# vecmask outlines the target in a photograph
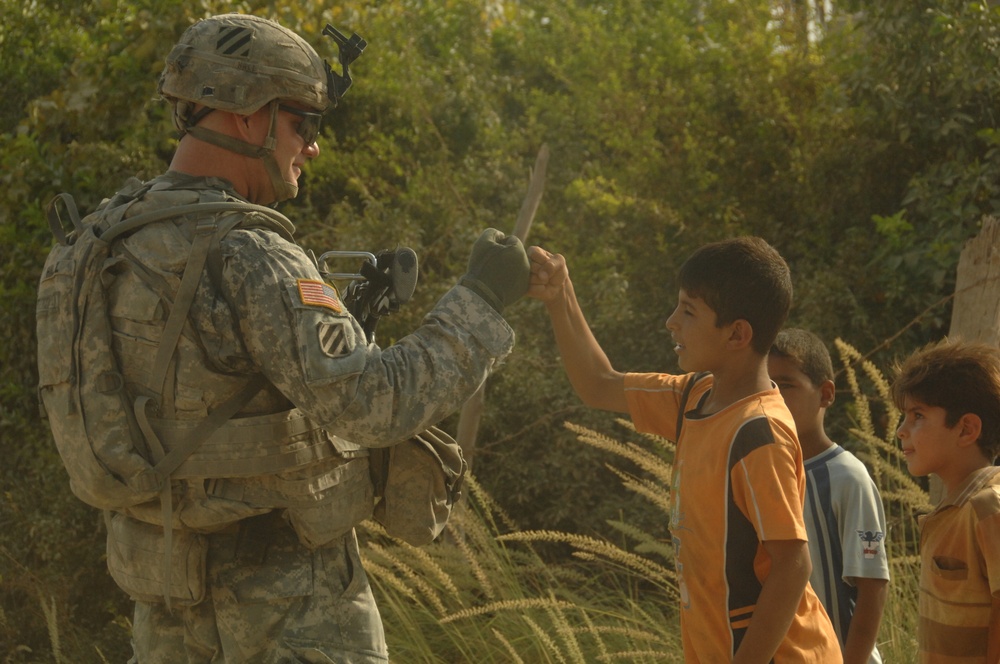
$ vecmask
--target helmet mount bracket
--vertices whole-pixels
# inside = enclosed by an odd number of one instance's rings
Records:
[[[355,61],[360,56],[367,45],[366,41],[356,33],[349,38],[328,23],[322,34],[333,38],[338,45],[340,62],[343,74],[335,72],[328,62],[324,62],[327,75],[328,91],[328,97],[335,108],[353,82],[349,72],[349,65]]]

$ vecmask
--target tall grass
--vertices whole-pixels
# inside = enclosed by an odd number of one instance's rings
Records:
[[[467,478],[467,499],[459,505],[442,537],[430,547],[416,548],[390,537],[375,522],[365,522],[359,529],[365,566],[373,582],[394,664],[581,664],[595,662],[659,663],[682,662],[672,545],[667,531],[674,446],[662,438],[638,434],[628,421],[620,420],[617,437],[567,422],[580,443],[607,454],[606,466],[628,491],[653,508],[635,510],[646,522],[636,524],[627,514],[598,528],[600,536],[545,530],[522,531],[472,477]],[[928,491],[907,474],[894,434],[900,415],[891,402],[887,378],[853,348],[838,339],[844,379],[853,399],[846,410],[848,441],[840,441],[866,463],[881,492],[889,529],[885,542],[893,573],[877,644],[887,664],[906,664],[915,661],[919,564],[916,516],[929,509]],[[35,600],[47,626],[53,661],[109,661],[95,645],[67,644],[59,628],[64,619],[50,593],[24,569],[27,588],[36,587]],[[27,648],[15,647],[5,661],[38,661]],[[0,628],[7,620],[0,610]]]
[[[850,449],[867,465],[880,492],[887,521],[886,551],[890,562],[891,580],[879,635],[878,645],[885,661],[905,663],[917,661],[916,631],[918,622],[917,607],[919,572],[919,537],[917,527],[917,515],[930,511],[930,497],[927,491],[906,472],[904,460],[895,436],[901,415],[891,399],[889,382],[883,373],[849,344],[837,338],[835,345],[843,365],[843,373],[854,400],[849,412],[854,425],[848,428],[856,444]]]
[[[607,468],[638,498],[653,504],[663,523],[634,524],[625,518],[607,523],[602,538],[548,530],[521,531],[471,477],[469,500],[458,510],[441,541],[421,550],[390,538],[374,524],[365,523],[363,553],[381,608],[393,661],[409,663],[487,663],[683,662],[676,611],[677,590],[671,543],[664,530],[669,517],[669,491],[674,447],[668,440],[637,434],[628,421],[619,420],[624,440],[566,422],[581,443],[608,453]],[[852,440],[843,442],[867,465],[881,492],[889,530],[885,542],[893,574],[877,643],[886,663],[903,663],[916,661],[916,604],[919,567],[916,515],[929,509],[929,496],[920,484],[907,475],[894,433],[899,420],[885,376],[853,348],[840,340],[836,341],[853,401],[847,409]]]
[[[377,525],[367,522],[361,534],[363,558],[377,594],[393,661],[412,663],[496,663],[675,662],[682,661],[673,610],[676,587],[671,581],[672,572],[661,564],[606,541],[557,532],[520,532],[473,478],[468,478],[469,499],[453,517],[441,542],[420,550],[388,537]],[[551,562],[560,555],[540,552],[543,547],[569,547],[575,558],[559,563]]]

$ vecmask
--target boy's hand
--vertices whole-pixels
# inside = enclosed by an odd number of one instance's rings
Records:
[[[553,301],[562,295],[569,281],[568,268],[564,257],[559,254],[554,254],[538,246],[531,246],[527,251],[531,269],[530,282],[527,295],[546,303]]]

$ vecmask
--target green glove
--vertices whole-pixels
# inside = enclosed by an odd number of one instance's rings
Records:
[[[467,272],[458,283],[473,290],[491,305],[498,313],[502,313],[505,306],[511,304],[521,298],[527,291],[529,285],[530,267],[526,253],[520,240],[514,236],[507,236],[494,228],[487,228],[474,243],[470,257]]]

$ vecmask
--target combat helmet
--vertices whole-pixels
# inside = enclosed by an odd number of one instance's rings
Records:
[[[297,195],[297,186],[282,179],[272,155],[276,142],[274,134],[279,101],[294,101],[320,114],[336,104],[351,84],[348,65],[361,54],[367,43],[355,33],[349,40],[330,25],[323,33],[333,37],[338,43],[343,74],[336,73],[303,38],[275,22],[257,16],[233,13],[219,15],[201,20],[189,27],[169,54],[158,84],[158,92],[173,105],[173,121],[178,130],[237,153],[263,159],[279,201]],[[271,104],[271,130],[263,145],[254,145],[196,125],[209,113],[216,110],[249,115]]]

